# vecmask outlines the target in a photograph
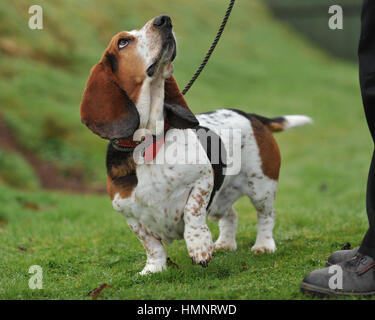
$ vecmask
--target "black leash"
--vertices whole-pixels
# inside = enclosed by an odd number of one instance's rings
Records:
[[[228,19],[230,15],[235,2],[235,0],[230,0],[230,3],[228,7],[225,15],[219,29],[215,38],[203,61],[194,75],[190,81],[183,90],[182,93],[184,95],[186,94],[200,74],[206,65],[216,46],[223,32],[226,25]]]

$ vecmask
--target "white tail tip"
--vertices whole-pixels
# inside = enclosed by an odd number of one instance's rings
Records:
[[[313,122],[312,118],[302,115],[290,115],[282,117],[285,119],[284,126],[284,130],[287,130],[295,127],[302,126],[308,124],[312,124]]]

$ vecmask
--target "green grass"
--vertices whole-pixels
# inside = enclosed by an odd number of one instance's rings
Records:
[[[337,249],[346,241],[357,243],[365,229],[364,214],[360,206],[353,206],[353,197],[344,197],[338,205],[328,190],[325,195],[314,189],[315,195],[303,197],[294,197],[302,187],[284,186],[277,201],[278,217],[275,235],[278,251],[272,255],[254,255],[250,250],[256,236],[256,216],[247,199],[241,199],[236,206],[240,214],[237,242],[239,247],[236,252],[218,252],[207,269],[193,265],[187,254],[184,241],[176,241],[168,248],[169,256],[181,269],[171,267],[163,273],[143,277],[136,274],[143,268],[146,258],[143,247],[126,225],[124,219],[112,209],[108,198],[93,196],[74,196],[43,193],[30,194],[0,189],[0,201],[6,204],[1,218],[9,223],[5,226],[1,225],[0,244],[1,259],[0,298],[5,299],[89,299],[87,293],[104,283],[112,285],[115,289],[107,288],[100,296],[105,299],[303,299],[299,291],[299,284],[306,273],[315,268],[321,267],[329,253]],[[39,265],[43,268],[44,290],[29,290],[28,285],[29,275],[28,270],[31,265]],[[218,229],[215,224],[209,223],[214,237],[218,237]],[[19,250],[20,246],[29,249],[25,251]]]
[[[108,197],[59,194],[40,190],[31,170],[16,154],[0,152],[0,299],[90,299],[87,293],[105,282],[115,287],[105,289],[100,296],[104,299],[304,299],[299,290],[300,282],[309,271],[323,266],[327,256],[347,242],[358,245],[367,227],[365,208],[365,185],[372,147],[361,104],[356,65],[336,60],[313,47],[293,31],[273,20],[259,1],[238,1],[223,38],[204,72],[186,97],[194,112],[208,111],[221,107],[231,107],[268,116],[291,114],[306,114],[314,118],[315,125],[277,134],[283,160],[279,189],[276,202],[277,218],[275,237],[278,248],[276,254],[255,256],[250,250],[256,236],[256,215],[248,199],[242,198],[235,204],[240,216],[236,252],[218,252],[207,269],[192,265],[183,241],[176,241],[168,248],[169,256],[181,269],[171,267],[163,273],[142,277],[137,275],[145,263],[145,252],[120,215],[113,210]],[[79,103],[91,66],[98,61],[110,37],[119,30],[136,28],[152,17],[165,12],[172,16],[179,43],[179,54],[175,64],[175,74],[181,86],[188,81],[211,42],[225,7],[214,0],[200,1],[121,1],[40,1],[45,13],[44,31],[31,31],[27,27],[29,1],[0,3],[0,111],[8,124],[27,147],[44,159],[53,161],[63,171],[82,166],[87,183],[105,182],[105,143],[80,124]],[[28,289],[29,267],[36,264],[42,266],[44,273],[44,290]],[[217,225],[210,223],[214,238],[218,236]]]

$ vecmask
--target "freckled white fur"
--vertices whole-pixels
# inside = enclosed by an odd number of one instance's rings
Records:
[[[236,213],[232,207],[233,203],[242,195],[248,195],[257,210],[258,218],[258,236],[252,250],[258,253],[263,252],[274,252],[276,248],[272,235],[274,223],[274,213],[273,204],[278,182],[265,176],[262,171],[258,148],[249,119],[229,110],[219,110],[209,115],[202,114],[197,116],[201,124],[219,133],[220,128],[242,128],[242,163],[241,172],[235,176],[226,176],[222,187],[216,194],[210,207],[210,217],[219,221],[220,237],[213,246],[212,237],[206,223],[207,214],[206,209],[213,187],[213,179],[212,168],[207,157],[206,164],[192,165],[144,164],[137,167],[138,184],[133,191],[130,197],[123,199],[117,194],[113,201],[114,208],[119,211],[126,217],[129,224],[146,249],[147,253],[147,262],[142,274],[164,270],[166,266],[166,254],[162,243],[169,244],[175,239],[184,238],[186,243],[189,254],[195,263],[204,263],[211,260],[214,248],[219,249],[235,250],[237,246],[235,238],[238,218]],[[194,131],[173,129],[167,132],[165,143],[158,153],[155,162],[160,161],[159,157],[168,157],[164,150],[171,143],[179,143],[185,148],[193,149],[185,143],[194,141],[198,148],[197,152],[205,154],[198,140]]]
[[[223,109],[225,110],[218,110],[214,113],[198,115],[197,117],[201,125],[205,126],[218,133],[221,128],[240,128],[242,133],[242,141],[243,147],[241,157],[241,170],[239,174],[234,176],[226,176],[223,187],[216,194],[210,208],[210,217],[215,220],[219,219],[220,236],[215,245],[216,249],[228,249],[233,250],[237,247],[235,237],[237,226],[237,215],[232,207],[234,203],[240,196],[245,195],[249,197],[257,211],[258,221],[258,233],[255,245],[251,248],[255,253],[268,252],[274,252],[276,248],[272,233],[274,225],[274,212],[273,205],[277,189],[278,182],[266,176],[262,170],[262,161],[259,154],[259,148],[256,141],[250,121],[247,118],[232,111]],[[229,145],[225,145],[226,149],[229,150]]]
[[[212,167],[207,157],[206,162],[198,165],[180,164],[164,164],[147,164],[139,165],[136,170],[138,181],[137,185],[129,197],[123,200],[117,193],[113,200],[113,208],[122,213],[133,230],[144,246],[147,252],[147,262],[142,274],[164,270],[166,262],[166,254],[161,241],[166,244],[170,244],[175,239],[185,238],[189,253],[196,263],[212,258],[213,246],[211,235],[206,224],[206,209],[211,193],[213,185]],[[172,137],[177,137],[177,143],[181,144],[180,148],[186,149],[192,147],[187,145],[187,141],[194,143],[200,153],[204,152],[193,130],[181,130],[173,129],[167,132],[165,143],[159,151],[154,162],[162,162],[159,158],[169,154],[163,149],[171,143],[175,143]],[[189,140],[184,136],[189,135]],[[181,159],[176,160],[181,163]]]

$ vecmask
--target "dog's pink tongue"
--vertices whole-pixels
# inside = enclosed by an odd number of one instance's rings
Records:
[[[157,140],[150,144],[150,145],[146,150],[144,156],[145,163],[146,162],[151,162],[156,156],[160,149],[164,143],[165,139],[165,137],[164,135],[156,139]],[[147,138],[145,142],[147,142],[147,140],[152,139],[152,136],[151,136]]]

